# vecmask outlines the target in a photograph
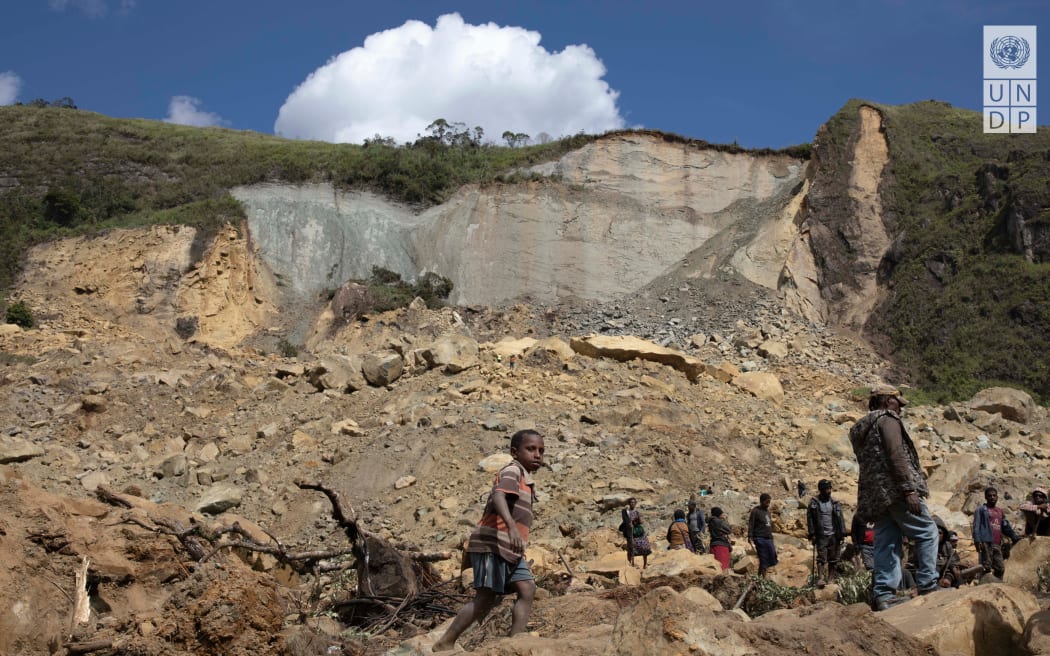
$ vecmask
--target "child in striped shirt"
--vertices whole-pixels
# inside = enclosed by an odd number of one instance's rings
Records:
[[[543,465],[544,439],[535,429],[517,431],[511,438],[510,451],[513,460],[498,473],[480,522],[471,534],[467,549],[473,565],[475,598],[461,609],[444,635],[433,646],[434,651],[450,650],[463,631],[476,621],[480,622],[498,602],[500,595],[514,592],[518,595],[512,611],[511,636],[524,631],[531,612],[536,586],[524,556],[533,514],[532,505],[536,499],[534,485],[531,475]]]

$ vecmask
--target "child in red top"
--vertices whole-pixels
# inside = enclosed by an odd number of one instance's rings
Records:
[[[450,650],[463,631],[476,621],[480,622],[498,602],[499,596],[513,591],[518,594],[513,609],[510,636],[525,631],[536,589],[536,585],[524,556],[532,517],[532,504],[536,499],[531,474],[543,466],[544,438],[536,430],[517,431],[511,438],[510,451],[513,460],[498,473],[480,522],[471,535],[467,549],[471,556],[474,572],[475,598],[461,609],[444,635],[433,647],[434,651]]]

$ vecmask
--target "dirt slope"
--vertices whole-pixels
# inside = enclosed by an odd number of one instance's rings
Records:
[[[856,479],[844,430],[864,409],[853,390],[878,378],[883,366],[863,344],[801,322],[745,283],[700,286],[667,277],[655,295],[571,309],[551,307],[404,309],[350,324],[314,353],[287,360],[235,341],[252,326],[268,326],[270,298],[245,241],[231,232],[194,264],[191,237],[175,231],[116,232],[102,240],[67,242],[34,252],[19,296],[38,309],[39,328],[0,331],[0,454],[0,504],[11,510],[0,517],[0,597],[11,601],[0,612],[0,652],[42,654],[73,639],[110,641],[109,653],[225,654],[373,652],[397,645],[405,635],[391,629],[373,636],[348,633],[323,603],[346,598],[355,581],[340,574],[285,573],[260,560],[253,572],[231,555],[195,564],[175,537],[156,534],[157,518],[176,518],[183,524],[239,521],[267,541],[263,528],[289,549],[340,549],[348,544],[324,496],[297,488],[295,480],[322,481],[344,493],[362,524],[382,538],[432,551],[458,549],[480,510],[491,481],[481,461],[506,451],[509,433],[533,425],[547,434],[549,466],[538,474],[540,501],[530,556],[546,592],[536,611],[538,639],[553,640],[573,627],[586,640],[608,640],[614,615],[594,597],[615,584],[621,564],[603,572],[602,565],[622,558],[614,528],[621,499],[634,494],[656,537],[672,512],[704,483],[716,491],[703,505],[721,505],[738,528],[760,491],[773,492],[783,563],[776,574],[783,584],[801,584],[809,572],[803,513],[793,495],[793,481],[830,478],[849,507]],[[946,420],[946,409],[930,407],[909,412],[924,458],[937,479],[938,509],[954,528],[965,526],[973,490],[990,481],[1012,491],[1011,512],[1035,477],[1048,420],[1040,408],[1026,426],[960,407]],[[506,337],[560,337],[605,330],[646,333],[709,331],[689,352],[712,367],[694,383],[668,366],[538,352],[511,363],[488,344]],[[325,354],[385,352],[404,354],[405,374],[391,383],[349,393],[319,390],[307,373]],[[450,330],[482,342],[478,363],[455,375],[422,365],[413,354]],[[84,556],[91,560],[93,616],[88,625],[69,630],[74,570]],[[732,379],[734,369],[774,375],[784,391],[782,400],[755,396]],[[606,633],[558,624],[554,609],[593,608]],[[173,330],[174,317],[200,316],[200,333],[185,341]],[[137,511],[92,499],[101,488],[136,499]],[[567,593],[559,552],[578,572],[576,587]],[[795,638],[772,639],[763,654],[792,652]],[[470,638],[483,652],[503,646],[484,631]],[[455,560],[437,563],[437,577],[458,575]],[[786,618],[775,635],[804,635]],[[426,631],[442,617],[421,618],[415,631]],[[871,633],[870,618],[843,625]],[[972,456],[987,467],[964,466]]]

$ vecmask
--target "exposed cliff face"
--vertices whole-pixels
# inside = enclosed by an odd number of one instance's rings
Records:
[[[844,326],[860,332],[883,295],[879,279],[879,268],[892,243],[883,210],[880,187],[889,156],[880,113],[873,108],[861,105],[855,117],[849,117],[854,124],[848,132],[848,142],[842,143],[826,125],[818,132],[810,176],[810,189],[804,205],[797,237],[786,260],[780,283],[787,303],[803,315],[815,320]]]
[[[64,240],[33,248],[28,255],[25,275],[18,293],[34,307],[55,309],[56,316],[45,317],[60,326],[89,323],[116,334],[133,334],[176,351],[184,338],[223,348],[235,346],[264,326],[276,312],[277,289],[265,268],[260,268],[249,240],[232,227],[205,241],[204,249],[195,260],[196,229],[184,226],[159,226],[147,229],[117,230],[99,237]]]
[[[820,128],[808,163],[783,155],[735,154],[654,133],[610,134],[524,173],[532,182],[464,186],[445,203],[421,212],[373,194],[337,192],[327,185],[268,184],[235,189],[249,214],[247,238],[225,235],[213,244],[189,228],[124,231],[34,249],[18,296],[41,294],[42,306],[94,313],[117,328],[231,345],[267,327],[262,346],[271,349],[281,336],[301,345],[317,313],[318,293],[382,266],[411,278],[430,270],[454,281],[453,304],[500,306],[524,297],[545,305],[577,300],[610,302],[597,312],[615,321],[579,321],[579,326],[616,330],[625,311],[676,327],[650,335],[683,346],[697,315],[716,314],[711,299],[732,298],[740,277],[779,293],[781,303],[814,322],[866,333],[905,366],[913,381],[948,398],[968,397],[985,381],[1012,381],[1050,399],[1050,375],[1037,366],[1050,348],[1050,275],[1050,217],[1046,181],[1050,172],[1050,131],[1019,137],[981,134],[979,115],[932,101],[897,107],[852,100]],[[153,219],[221,221],[240,212],[236,203],[216,200],[209,196]],[[0,214],[31,224],[38,199],[23,194],[0,208]],[[101,169],[77,159],[87,176],[108,176],[132,151],[117,151]],[[157,183],[204,174],[179,168],[157,174]],[[162,198],[182,197],[202,190],[186,184]],[[580,303],[565,312],[587,315],[596,304]],[[272,175],[244,171],[231,184]],[[280,326],[269,323],[273,307],[280,305]],[[266,281],[266,270],[273,270],[280,289]]]
[[[1047,399],[1050,394],[1050,377],[1041,363],[1050,347],[1050,311],[1044,310],[1050,289],[1046,255],[1048,214],[1047,176],[1050,169],[1050,137],[1041,133],[1018,139],[980,133],[979,115],[934,101],[894,107],[853,100],[821,127],[815,140],[809,173],[810,191],[803,205],[799,234],[781,280],[785,300],[805,314],[868,335],[887,353],[893,353],[902,368],[901,377],[946,399],[970,396],[987,381],[1012,381]]]
[[[456,284],[451,301],[463,304],[499,304],[522,296],[547,304],[571,297],[604,300],[637,290],[716,235],[743,222],[753,238],[755,216],[781,216],[782,197],[800,183],[805,163],[788,157],[722,153],[693,144],[671,143],[650,134],[629,134],[602,139],[551,163],[533,169],[558,181],[466,187],[446,203],[417,215],[369,194],[342,194],[324,186],[301,187],[268,185],[234,190],[248,209],[250,229],[268,266],[304,294],[336,286],[346,279],[367,277],[373,265],[380,265],[410,277],[430,270],[450,278]],[[773,257],[757,257],[750,263],[749,274],[772,287],[784,262],[773,246]]]
[[[299,293],[314,294],[322,290],[336,288],[348,279],[368,278],[374,265],[379,265],[412,278],[419,272],[407,247],[406,233],[422,221],[406,207],[370,193],[351,193],[335,191],[329,184],[305,185],[262,184],[234,189],[232,194],[244,204],[248,212],[250,231],[264,261],[283,282]]]

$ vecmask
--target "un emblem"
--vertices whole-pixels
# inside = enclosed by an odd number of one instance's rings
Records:
[[[1008,35],[993,39],[990,48],[989,55],[994,64],[1001,69],[1011,68],[1016,69],[1023,67],[1030,57],[1030,49],[1028,41],[1024,38]]]

